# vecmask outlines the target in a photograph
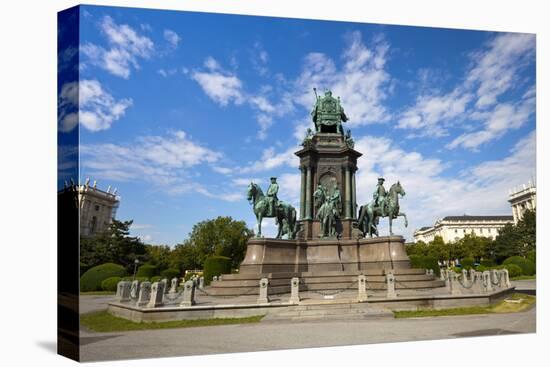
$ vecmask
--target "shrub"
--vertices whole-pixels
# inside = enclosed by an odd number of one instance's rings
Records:
[[[191,279],[192,276],[196,275],[200,277],[201,275],[202,277],[202,273],[198,272],[187,272],[184,277],[184,280],[187,281],[190,279]]]
[[[536,252],[535,250],[531,250],[533,251],[529,251],[526,255],[526,258],[531,261],[535,264],[536,264]]]
[[[512,256],[503,261],[503,265],[513,264],[517,265],[521,268],[522,274],[522,275],[526,275],[530,276],[535,274],[536,270],[535,263],[529,260],[519,256]]]
[[[227,257],[221,256],[213,256],[206,259],[204,263],[204,273],[205,283],[208,285],[214,276],[218,276],[222,274],[227,274],[231,272],[231,259]]]
[[[107,263],[93,267],[85,272],[80,279],[80,291],[84,292],[89,291],[97,291],[101,290],[102,282],[106,279],[112,277],[122,277],[126,275],[126,271],[123,266],[112,263]]]
[[[468,270],[473,268],[474,266],[474,259],[472,258],[465,258],[461,260],[461,262],[462,268]]]
[[[170,269],[166,269],[161,272],[161,280],[162,278],[166,278],[169,280],[174,279],[172,278],[178,277],[178,279],[180,275],[180,271],[178,269],[168,268]]]
[[[161,276],[153,276],[150,280],[151,283],[159,282],[162,278]]]
[[[106,279],[101,282],[101,288],[105,291],[111,291],[115,292],[117,289],[117,285],[122,279],[123,278],[117,276],[115,277],[111,277]]]
[[[474,269],[479,272],[483,272],[490,269],[489,268],[489,267],[483,265],[479,265]]]
[[[158,274],[156,266],[148,264],[144,264],[138,268],[136,275],[136,277],[145,277],[149,279],[154,276]]]
[[[416,255],[412,255],[409,257],[412,268],[430,269],[434,270],[434,274],[435,274],[440,277],[440,268],[437,260],[435,257],[427,256]]]
[[[495,260],[489,259],[483,259],[485,260],[481,260],[480,265],[481,265],[488,268],[496,265],[494,261]]]
[[[509,274],[509,277],[516,277],[522,275],[522,270],[518,265],[514,264],[507,264],[503,266],[503,267],[508,270]]]

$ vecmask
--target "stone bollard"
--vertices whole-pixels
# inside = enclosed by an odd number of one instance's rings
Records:
[[[366,301],[368,297],[367,293],[366,288],[367,279],[365,275],[362,274],[358,276],[358,302],[362,302]]]
[[[140,281],[137,280],[133,280],[131,283],[130,298],[133,299],[137,299],[139,292],[140,285]]]
[[[469,271],[469,276],[470,282],[474,282],[475,276],[476,271],[474,270],[476,269],[472,268]]]
[[[200,289],[204,289],[204,277],[201,276],[199,279],[199,284],[198,288]]]
[[[216,276],[214,276],[212,280],[214,281],[218,281],[218,277]]]
[[[469,279],[469,273],[466,269],[462,269],[462,276],[463,284],[467,284],[467,283]]]
[[[393,273],[389,273],[387,274],[386,275],[387,294],[387,298],[396,298],[397,296],[395,289],[395,277]]]
[[[460,284],[458,280],[458,276],[456,272],[452,271],[449,272],[449,277],[450,293],[453,294],[459,294],[463,293],[461,291]]]
[[[269,303],[268,290],[268,285],[269,283],[268,278],[262,278],[259,282],[259,296],[257,302],[261,304],[265,303]]]
[[[501,269],[501,278],[503,278],[503,282],[505,287],[508,288],[512,287],[511,286],[511,284],[509,276],[509,271],[506,269]]]
[[[163,283],[163,289],[164,293],[168,293],[169,289],[168,284],[168,279],[165,278],[161,280],[160,283]]]
[[[221,281],[222,281],[222,275],[221,274],[218,276],[218,280]]]
[[[440,280],[447,281],[448,275],[448,270],[446,269],[441,269],[440,272]]]
[[[126,302],[130,301],[131,283],[128,281],[121,281],[117,283],[117,290],[115,299],[119,302]]]
[[[292,304],[298,304],[300,301],[299,290],[299,286],[300,282],[298,277],[293,277],[291,280],[291,294],[289,302]]]
[[[428,269],[428,275],[433,276],[434,274],[434,270],[432,269]]]
[[[499,274],[496,269],[491,269],[490,271],[491,275],[490,279],[491,279],[493,287],[495,283],[499,283],[495,286],[498,287],[502,287],[502,284],[500,280]]]
[[[484,291],[488,292],[492,292],[494,290],[491,281],[491,273],[488,271],[484,271],[483,274]]]
[[[142,307],[146,306],[149,302],[151,295],[151,283],[148,281],[144,281],[146,282],[141,283],[139,291],[138,300],[137,298],[136,306],[141,307]]]
[[[171,280],[171,286],[169,292],[171,294],[175,294],[177,292],[178,278],[176,277]]]
[[[146,306],[148,308],[152,308],[159,307],[163,305],[164,286],[164,282],[160,281],[161,282],[156,282],[152,284],[151,289],[151,294],[149,302]]]
[[[189,280],[184,284],[183,298],[182,303],[181,301],[180,306],[188,307],[194,305],[195,303],[195,284],[193,280]]]
[[[480,294],[482,293],[484,288],[483,285],[483,277],[481,272],[478,272],[474,271],[472,276],[471,274],[472,287],[470,288],[472,293],[476,294]]]

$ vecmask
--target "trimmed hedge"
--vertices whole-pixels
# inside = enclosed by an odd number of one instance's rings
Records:
[[[437,259],[434,257],[428,256],[414,255],[410,255],[410,260],[412,268],[430,269],[434,270],[434,274],[435,274],[440,277],[440,268]]]
[[[136,275],[136,277],[145,277],[149,279],[150,278],[156,275],[158,275],[157,267],[153,265],[148,264],[144,264],[138,268]]]
[[[513,264],[518,265],[522,270],[522,274],[520,275],[526,275],[531,276],[535,274],[536,270],[536,264],[531,261],[522,257],[518,256],[512,256],[503,261],[503,265]]]
[[[481,265],[488,268],[491,267],[495,266],[497,264],[491,259],[483,259],[485,260],[481,260],[480,265]]]
[[[461,260],[460,263],[463,269],[464,269],[468,270],[473,268],[474,266],[474,259],[472,258],[465,258]]]
[[[516,277],[522,275],[522,270],[518,265],[514,264],[510,263],[512,264],[507,264],[503,266],[504,268],[508,270],[509,274],[509,277]]]
[[[85,272],[80,279],[80,292],[93,291],[98,291],[102,290],[102,283],[105,279],[113,277],[123,277],[126,275],[126,271],[123,266],[112,263],[106,263],[92,268]]]
[[[177,277],[178,279],[180,276],[180,272],[178,269],[168,268],[170,269],[166,269],[161,272],[161,280],[162,278],[166,278],[169,280],[170,280]]]
[[[162,280],[163,277],[161,276],[153,276],[150,280],[151,283],[160,282],[158,281]]]
[[[117,284],[123,279],[120,277],[111,277],[102,281],[101,286],[101,288],[105,291],[111,291],[116,292],[117,288]]]
[[[204,270],[203,275],[204,273],[205,284],[209,284],[214,276],[218,276],[222,274],[227,274],[231,273],[231,259],[227,257],[221,256],[213,256],[206,259],[204,263]]]

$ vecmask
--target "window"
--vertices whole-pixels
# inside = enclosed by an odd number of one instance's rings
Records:
[[[95,233],[96,229],[97,222],[97,218],[94,216],[93,215],[91,222],[90,228],[90,232],[91,234]]]
[[[100,207],[99,205],[95,205],[95,211],[99,211]]]
[[[455,233],[458,233],[458,231],[459,230],[455,229]]]

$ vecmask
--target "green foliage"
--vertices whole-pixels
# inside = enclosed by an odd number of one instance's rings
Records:
[[[535,250],[531,250],[533,251],[529,251],[526,255],[526,258],[531,261],[535,264],[536,264],[536,252]]]
[[[153,265],[149,264],[144,264],[139,267],[136,274],[136,277],[145,277],[149,279],[150,278],[158,274],[157,267]]]
[[[172,279],[178,277],[179,279],[180,275],[180,271],[177,269],[170,268],[170,269],[163,270],[161,273],[161,277],[164,278],[171,280]]]
[[[234,220],[230,217],[220,217],[214,219],[202,221],[194,225],[188,239],[183,244],[176,246],[174,258],[170,266],[181,270],[202,268],[206,259],[211,256],[224,256],[230,258],[233,267],[238,267],[244,258],[248,239],[253,235],[253,231],[247,228],[245,221],[238,221]]]
[[[204,272],[205,284],[210,284],[210,282],[214,276],[218,276],[222,274],[229,274],[231,271],[231,259],[227,257],[221,256],[213,256],[206,259],[204,263]]]
[[[410,255],[412,256],[409,256],[412,268],[430,269],[434,270],[434,272],[438,277],[440,274],[440,268],[438,262],[436,258],[431,256],[414,255]]]
[[[116,292],[117,288],[117,284],[122,280],[122,278],[117,276],[115,277],[110,277],[106,279],[101,282],[101,286],[102,290]]]
[[[129,236],[129,229],[133,221],[119,221],[114,219],[106,231],[90,238],[84,237],[80,238],[80,262],[86,266],[91,268],[104,263],[114,263],[122,265],[128,273],[132,272],[135,259],[143,260],[146,258],[145,245],[136,237]]]
[[[522,268],[519,266],[515,264],[511,263],[504,265],[504,268],[508,270],[509,274],[509,277],[517,277],[521,275],[522,275]]]
[[[522,272],[520,275],[526,275],[530,276],[535,274],[536,270],[535,263],[525,258],[518,256],[512,256],[503,261],[503,265],[512,264],[518,265],[521,268]]]
[[[171,254],[171,250],[169,246],[161,245],[145,245],[147,263],[156,266],[158,270],[162,272],[164,270],[170,268]]]
[[[200,276],[203,275],[199,272],[187,272],[184,277],[184,280],[187,281],[194,275]]]
[[[534,211],[528,210],[524,212],[522,219],[516,225],[508,224],[500,230],[495,242],[495,245],[493,257],[499,262],[509,257],[516,256],[526,257],[528,253],[536,250],[536,212]]]
[[[483,259],[485,260],[481,260],[480,265],[481,265],[488,268],[491,267],[495,266],[497,264],[491,259]]]
[[[474,259],[472,258],[465,258],[461,260],[460,263],[463,269],[464,269],[468,270],[473,268],[474,266]]]
[[[101,287],[103,280],[112,277],[122,277],[126,275],[126,271],[124,267],[113,263],[106,263],[94,267],[85,272],[80,279],[80,292],[93,291],[98,291],[102,289]]]
[[[475,269],[476,271],[483,272],[487,270],[489,270],[490,267],[486,266],[479,264],[481,265],[478,265]]]
[[[153,276],[150,280],[151,284],[152,283],[158,282],[163,279],[162,278],[161,276]]]

